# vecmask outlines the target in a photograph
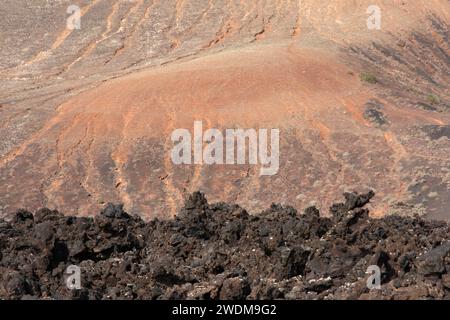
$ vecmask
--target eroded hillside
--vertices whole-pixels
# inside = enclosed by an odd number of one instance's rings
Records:
[[[378,216],[395,212],[403,214],[417,213],[447,220],[450,197],[450,108],[449,85],[450,65],[448,39],[450,6],[448,1],[377,1],[381,11],[382,25],[380,30],[368,30],[367,9],[373,1],[173,1],[20,1],[6,0],[2,6],[0,69],[0,211],[4,215],[22,206],[33,210],[44,206],[79,215],[94,214],[108,202],[123,202],[128,211],[152,217],[172,217],[181,206],[183,198],[193,190],[203,190],[211,200],[236,202],[253,211],[261,210],[274,201],[303,208],[316,198],[325,209],[344,191],[374,188],[377,192],[371,213]],[[192,128],[194,120],[202,121],[205,128],[280,128],[280,170],[276,176],[259,176],[259,166],[174,165],[170,158],[170,133],[177,128]],[[67,7],[75,3],[81,7],[81,30],[66,28]]]

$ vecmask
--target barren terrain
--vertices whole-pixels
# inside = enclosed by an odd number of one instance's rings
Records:
[[[450,14],[450,2],[446,0],[378,0],[382,15],[381,30],[368,30],[366,23],[368,6],[375,1],[257,0],[242,1],[154,0],[87,0],[81,1],[3,0],[0,13],[0,215],[5,216],[22,207],[33,210],[46,206],[73,215],[92,215],[103,209],[108,202],[123,203],[127,211],[145,218],[174,216],[182,206],[184,197],[199,189],[211,200],[238,203],[252,212],[259,212],[274,202],[305,208],[314,199],[323,213],[345,191],[374,189],[377,193],[371,204],[371,213],[375,216],[397,213],[450,220],[450,50],[448,42]],[[177,128],[192,128],[194,120],[202,120],[205,128],[280,128],[280,171],[275,176],[259,176],[259,166],[172,165],[170,133]],[[81,30],[66,28],[67,8],[71,3],[81,6]]]
[[[253,216],[237,205],[223,203],[209,204],[203,194],[197,192],[189,196],[175,219],[144,221],[141,217],[124,212],[123,206],[108,204],[104,210],[92,217],[72,217],[47,209],[38,210],[35,214],[20,209],[8,222],[0,218],[0,299],[86,299],[119,300],[145,299],[208,300],[325,299],[387,299],[396,300],[425,299],[448,300],[450,296],[450,236],[448,223],[394,215],[381,218],[371,219],[365,206],[375,194],[371,191],[366,194],[346,193],[344,202],[334,204],[329,211],[330,217],[322,217],[316,207],[309,207],[301,214],[291,207],[274,204]],[[67,286],[70,266],[80,267],[80,290],[70,290]],[[379,266],[380,287],[377,291],[368,288],[368,266]]]

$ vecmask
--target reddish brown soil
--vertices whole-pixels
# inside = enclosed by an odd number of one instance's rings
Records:
[[[445,133],[450,123],[449,77],[450,71],[448,37],[450,8],[447,0],[380,1],[383,22],[381,31],[368,31],[366,10],[372,1],[280,1],[78,1],[82,9],[82,30],[65,30],[65,4],[54,3],[28,8],[23,1],[7,0],[2,8],[11,18],[0,23],[2,38],[0,93],[0,153],[0,215],[4,216],[22,207],[34,210],[45,206],[76,215],[93,215],[109,202],[123,202],[128,212],[150,217],[171,218],[182,205],[184,196],[195,190],[202,190],[213,201],[229,201],[241,204],[253,212],[260,211],[274,201],[304,209],[311,200],[320,200],[320,208],[327,208],[343,191],[376,189],[372,214],[379,217],[388,214],[425,214],[434,218],[449,219],[450,180],[449,161],[450,140]],[[170,134],[174,128],[192,128],[193,120],[202,120],[205,128],[279,128],[281,132],[280,170],[276,176],[259,177],[259,166],[174,166],[170,160]],[[376,85],[361,81],[363,72],[376,75]],[[30,16],[30,25],[20,19]]]

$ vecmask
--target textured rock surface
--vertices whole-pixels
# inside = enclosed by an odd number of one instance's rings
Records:
[[[182,206],[184,197],[195,190],[202,190],[211,200],[238,203],[252,212],[261,211],[274,201],[300,208],[308,206],[308,199],[321,197],[320,209],[327,209],[344,191],[376,189],[377,195],[373,202],[373,215],[418,213],[441,219],[450,219],[449,98],[450,53],[448,43],[450,4],[444,0],[377,1],[382,11],[382,30],[367,30],[368,7],[373,0],[292,1],[260,0],[239,1],[157,0],[114,1],[110,0],[48,1],[3,0],[0,13],[0,215],[5,216],[22,207],[34,211],[41,207],[55,208],[67,214],[87,215],[99,212],[109,202],[122,202],[129,213],[138,213],[146,217],[171,218]],[[170,133],[176,128],[192,128],[193,120],[202,120],[205,128],[281,128],[280,172],[274,177],[259,177],[259,166],[174,166],[170,160]],[[67,7],[77,3],[81,8],[81,30],[66,29]]]
[[[176,218],[172,220],[144,222],[140,217],[127,215],[120,206],[108,205],[106,209],[93,218],[65,216],[55,211],[41,209],[33,215],[25,211],[18,211],[10,221],[0,220],[0,298],[11,299],[265,299],[450,299],[450,236],[448,223],[426,221],[419,218],[392,216],[376,219],[369,218],[368,210],[364,208],[374,194],[346,194],[344,203],[332,205],[330,218],[321,217],[316,207],[310,207],[300,216],[295,209],[274,204],[256,216],[250,215],[241,207],[224,203],[208,204],[202,193],[194,193],[188,199]],[[70,264],[81,267],[81,289],[70,291],[65,284],[65,271]],[[369,275],[365,273],[370,265],[378,265],[381,271],[381,289],[369,290],[366,285]]]

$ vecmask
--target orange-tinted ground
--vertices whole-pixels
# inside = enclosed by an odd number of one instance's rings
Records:
[[[20,1],[6,1],[5,10],[18,29],[3,30],[1,59],[0,96],[0,212],[4,215],[20,207],[35,209],[44,205],[71,214],[90,215],[109,202],[123,202],[128,211],[148,217],[171,217],[176,213],[186,195],[195,190],[203,190],[210,201],[236,202],[251,210],[260,210],[275,202],[292,205],[300,210],[314,200],[324,210],[345,191],[375,189],[373,215],[427,213],[430,217],[450,219],[450,117],[449,80],[450,68],[448,38],[450,4],[446,1],[380,1],[383,25],[380,31],[366,29],[367,9],[372,1],[262,1],[98,1],[79,1],[82,11],[82,30],[65,30],[65,5],[55,5],[33,10]],[[174,165],[170,159],[171,133],[176,128],[191,129],[195,120],[202,120],[204,128],[280,128],[280,171],[274,176],[259,176],[259,167],[244,165]],[[38,11],[35,28],[25,25],[19,27],[20,18]],[[371,84],[359,79],[362,73],[374,74],[378,83]],[[18,39],[28,38],[38,40],[21,43]]]

